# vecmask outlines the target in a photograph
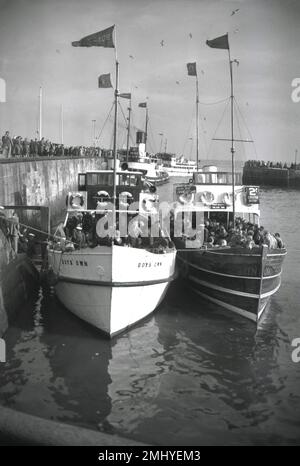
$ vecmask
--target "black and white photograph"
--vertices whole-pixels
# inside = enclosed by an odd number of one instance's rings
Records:
[[[300,446],[300,2],[296,0],[33,0],[0,0],[0,446],[96,446],[95,462],[187,461],[199,463],[204,447],[241,446]]]

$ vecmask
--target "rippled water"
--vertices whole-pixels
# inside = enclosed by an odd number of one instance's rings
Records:
[[[300,337],[300,274],[299,270],[300,258],[299,227],[300,191],[262,190],[262,224],[272,231],[280,231],[288,248],[280,290],[272,300],[257,331],[253,323],[235,315],[229,314],[213,304],[209,304],[176,285],[172,286],[165,301],[153,315],[128,332],[112,341],[105,340],[100,333],[65,310],[50,290],[41,290],[32,303],[21,310],[16,321],[9,329],[5,337],[8,349],[7,364],[0,364],[0,395],[2,404],[24,412],[118,434],[149,443],[163,445],[242,444],[300,444],[300,363],[294,363],[291,358],[293,338]],[[169,184],[161,188],[164,195],[173,187]]]

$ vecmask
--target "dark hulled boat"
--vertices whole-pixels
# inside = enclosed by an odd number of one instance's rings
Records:
[[[272,248],[265,245],[237,246],[238,241],[215,246],[204,244],[204,230],[205,220],[213,219],[228,227],[234,227],[237,215],[254,225],[259,225],[259,186],[243,186],[241,173],[235,173],[235,142],[254,142],[250,140],[234,139],[234,123],[233,65],[238,60],[231,60],[227,34],[206,43],[212,48],[227,49],[229,57],[231,92],[230,98],[231,106],[231,137],[227,139],[222,138],[218,140],[231,142],[231,172],[221,172],[214,166],[203,167],[200,171],[198,160],[198,113],[199,97],[196,63],[188,63],[188,74],[196,77],[197,151],[197,169],[189,183],[175,186],[175,218],[177,226],[183,223],[187,230],[181,238],[175,234],[174,240],[178,251],[177,255],[178,267],[190,287],[199,295],[227,309],[257,322],[261,316],[270,298],[280,288],[282,265],[286,252],[285,248],[274,247],[274,239]]]
[[[257,322],[261,316],[270,298],[280,288],[282,263],[287,250],[279,249],[268,250],[268,246],[261,246],[250,250],[243,248],[228,248],[202,249],[178,252],[178,265],[191,289],[199,295],[227,309]],[[177,241],[177,248],[181,244]]]

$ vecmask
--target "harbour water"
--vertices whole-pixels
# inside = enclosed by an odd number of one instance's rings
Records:
[[[7,362],[0,364],[0,403],[20,411],[158,445],[300,444],[300,364],[292,361],[292,340],[300,337],[300,272],[299,214],[300,192],[291,190],[265,189],[261,193],[261,224],[273,232],[279,231],[288,249],[280,290],[272,299],[258,328],[251,322],[208,303],[193,295],[178,284],[172,286],[165,300],[154,314],[124,334],[110,341],[104,338],[100,333],[71,314],[58,302],[51,289],[41,289],[28,306],[20,310],[19,315],[6,334]],[[169,198],[172,191],[172,182],[160,188],[162,198]]]

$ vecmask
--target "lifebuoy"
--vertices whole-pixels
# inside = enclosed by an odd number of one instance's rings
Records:
[[[124,207],[122,208],[127,208],[132,202],[133,201],[133,197],[132,193],[124,191],[119,194],[119,206]],[[124,199],[126,196],[126,201],[124,201]]]
[[[230,206],[232,205],[233,201],[232,193],[225,193],[222,198],[222,201],[225,205]],[[236,200],[236,196],[235,194],[235,198]]]
[[[68,196],[69,198],[69,202],[71,207],[75,209],[77,209],[81,207],[83,207],[84,203],[84,199],[82,194],[78,193],[75,194],[70,194],[72,195]],[[74,200],[79,199],[79,204]]]
[[[141,209],[140,209],[143,213],[150,214],[156,213],[157,211],[156,206],[155,208],[154,203],[156,203],[156,199],[154,198],[147,198],[143,199],[140,205],[141,207]]]
[[[180,203],[185,204],[189,204],[193,201],[194,197],[194,193],[190,192],[188,193],[184,193],[180,195],[179,196],[178,198]]]
[[[106,191],[102,190],[97,192],[97,209],[104,208],[107,206],[109,198],[110,198],[109,193]],[[99,198],[101,199],[98,199]]]
[[[213,203],[214,201],[214,196],[212,192],[208,191],[201,192],[199,197],[201,202],[205,205],[209,205]]]

